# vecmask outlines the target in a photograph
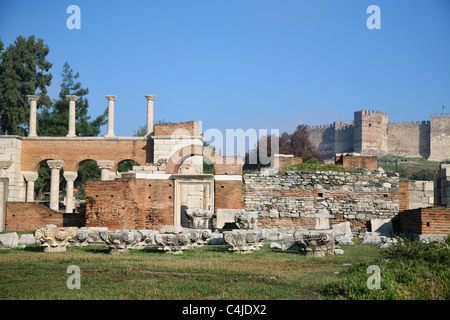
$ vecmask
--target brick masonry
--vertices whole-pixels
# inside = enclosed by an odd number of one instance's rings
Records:
[[[9,231],[25,231],[43,227],[48,224],[53,224],[59,227],[81,227],[85,225],[85,215],[81,213],[65,214],[67,213],[57,212],[37,203],[15,202],[7,202],[7,214],[6,218],[5,229]]]
[[[442,206],[434,206],[427,208],[421,208],[400,212],[400,232],[405,233],[413,233],[423,235],[446,235],[450,234],[450,208]]]
[[[173,180],[122,179],[111,181],[92,181],[86,183],[86,227],[98,226],[107,227],[112,230],[121,229],[157,229],[163,225],[173,225],[173,215],[174,191]]]

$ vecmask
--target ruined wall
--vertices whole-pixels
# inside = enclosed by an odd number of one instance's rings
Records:
[[[439,170],[435,172],[434,177],[434,201],[435,205],[438,205],[450,207],[450,164],[445,164],[441,163]]]
[[[341,154],[342,155],[337,155],[335,159],[335,164],[340,165],[341,165],[345,168],[363,168],[371,170],[376,170],[377,168],[377,157],[375,156],[360,156]]]
[[[430,155],[429,160],[440,161],[447,159],[450,159],[450,118],[448,112],[446,115],[442,114],[440,115],[436,114],[433,116],[431,116],[430,137]]]
[[[294,226],[311,227],[315,226],[317,215],[321,209],[326,208],[330,215],[330,224],[350,221],[353,232],[357,235],[361,235],[367,230],[370,219],[379,218],[393,218],[398,214],[400,204],[399,177],[388,177],[383,173],[366,171],[361,173],[339,172],[319,172],[315,173],[305,172],[299,173],[289,172],[285,175],[273,175],[251,174],[244,175],[245,210],[259,211],[259,223],[261,227],[280,229]]]
[[[12,231],[24,231],[33,230],[36,228],[41,228],[48,224],[52,224],[61,227],[83,227],[85,224],[85,215],[80,213],[71,213],[71,214],[54,211],[47,207],[33,202],[8,202],[6,206],[7,215],[6,216],[5,230]]]
[[[446,235],[450,234],[450,208],[435,206],[434,207],[413,209],[401,212],[399,216],[400,220],[400,233],[413,233],[423,235]]]
[[[111,230],[122,229],[159,229],[160,225],[173,225],[174,197],[174,193],[173,180],[165,179],[154,180],[146,179],[119,179],[112,181],[91,181],[86,183],[86,227],[107,227]]]

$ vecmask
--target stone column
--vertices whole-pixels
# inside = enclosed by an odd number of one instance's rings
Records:
[[[106,97],[108,101],[108,130],[106,136],[107,137],[114,137],[114,102],[117,98],[116,96],[112,95],[106,95]]]
[[[73,213],[74,207],[74,199],[73,195],[74,191],[74,182],[77,177],[77,172],[72,172],[68,171],[63,173],[63,175],[67,182],[66,189],[66,213]]]
[[[152,95],[145,95],[145,97],[147,100],[147,131],[146,136],[153,134],[154,129],[153,128],[154,124],[153,113],[153,105],[154,101],[156,98],[156,96]]]
[[[22,173],[24,177],[27,182],[27,186],[26,193],[27,193],[26,198],[26,202],[34,202],[34,188],[35,182],[38,177],[38,172],[22,172]]]
[[[98,159],[97,164],[101,170],[101,179],[102,181],[111,180],[111,176],[110,171],[114,165],[114,161],[110,160],[99,160]]]
[[[64,161],[60,160],[48,160],[47,163],[48,165],[51,169],[51,176],[50,197],[50,208],[56,211],[60,210],[59,209],[59,187],[60,169],[63,167]]]
[[[78,96],[74,95],[66,95],[66,97],[69,101],[69,118],[68,129],[68,133],[65,137],[76,137],[75,121],[76,115],[75,105],[77,100],[78,100]]]
[[[39,100],[40,96],[38,95],[27,95],[27,97],[30,101],[30,115],[29,128],[29,132],[28,136],[31,137],[35,137],[37,136],[36,127],[37,105],[37,101]]]

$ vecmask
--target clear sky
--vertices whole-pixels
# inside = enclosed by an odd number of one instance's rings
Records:
[[[353,112],[362,109],[378,110],[388,113],[390,122],[429,120],[431,114],[450,111],[450,0],[393,1],[371,0],[326,1],[322,0],[134,0],[127,1],[77,0],[48,0],[44,1],[0,0],[0,36],[6,48],[19,35],[27,37],[33,34],[51,48],[47,59],[54,64],[51,71],[54,77],[48,94],[53,99],[58,97],[63,64],[67,61],[75,72],[79,72],[82,85],[89,88],[90,113],[94,118],[107,108],[106,95],[116,95],[115,110],[115,135],[129,136],[146,121],[146,101],[143,94],[155,94],[155,120],[162,119],[173,122],[201,120],[204,131],[210,128],[225,129],[277,129],[291,133],[298,124],[314,125],[353,120]],[[67,29],[66,21],[72,15],[65,12],[70,5],[78,5],[81,11],[81,29]],[[370,5],[377,5],[381,10],[381,29],[367,29],[366,21],[372,15],[365,12]],[[101,134],[106,134],[106,125]]]

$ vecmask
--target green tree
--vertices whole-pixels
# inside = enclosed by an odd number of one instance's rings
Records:
[[[44,44],[43,39],[37,39],[33,36],[26,38],[22,36],[18,36],[13,44],[9,45],[3,52],[4,45],[0,40],[0,134],[17,135],[25,135],[28,133],[29,117],[29,101],[26,95],[39,94],[40,98],[37,104],[38,108],[51,105],[50,99],[47,95],[47,87],[51,84],[52,76],[49,71],[53,64],[46,60],[49,50],[48,46]]]
[[[140,125],[136,132],[135,130],[133,136],[136,137],[142,137],[146,135],[147,131],[147,126],[146,124],[144,125]],[[169,122],[168,122],[163,119],[161,120],[159,120],[155,123],[153,124],[159,125],[163,125],[171,123]]]
[[[67,62],[63,65],[62,78],[62,82],[58,100],[55,100],[51,107],[44,107],[38,118],[37,134],[41,136],[65,136],[68,130],[69,108],[69,102],[65,95],[75,95],[79,97],[76,103],[76,134],[79,136],[99,136],[101,126],[107,123],[107,108],[104,113],[93,120],[87,115],[89,105],[86,96],[89,92],[89,88],[82,88],[81,83],[76,81],[79,77],[79,73],[74,73]]]

